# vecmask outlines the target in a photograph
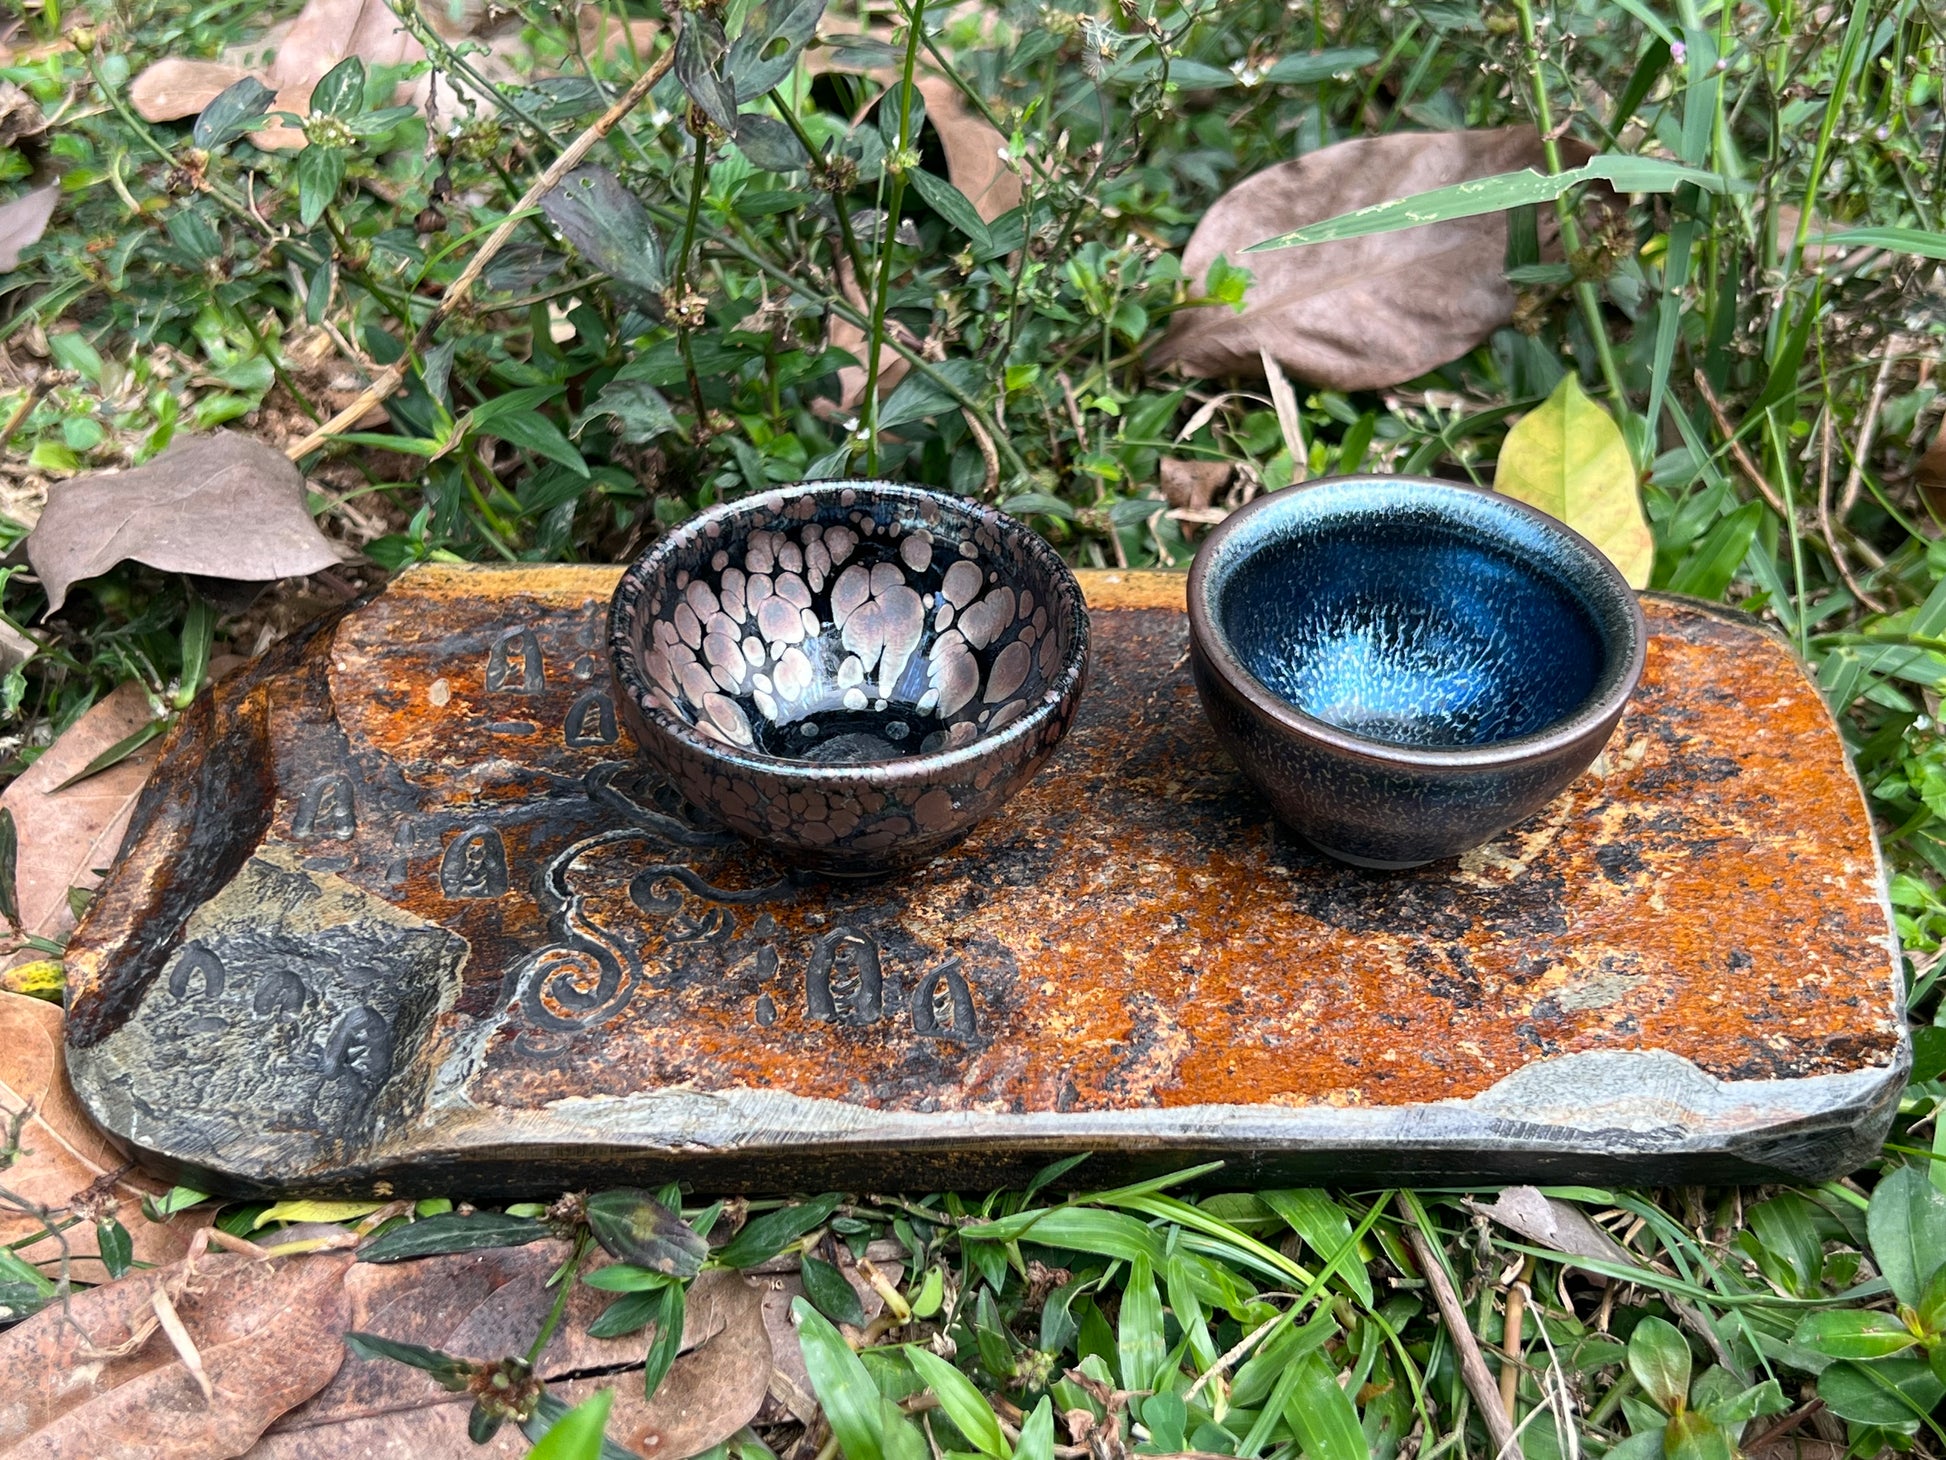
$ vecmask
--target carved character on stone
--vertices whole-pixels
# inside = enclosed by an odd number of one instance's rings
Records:
[[[444,895],[450,899],[489,899],[504,896],[508,887],[507,857],[503,838],[498,830],[483,824],[476,824],[455,836],[447,845],[441,864],[441,882]]]

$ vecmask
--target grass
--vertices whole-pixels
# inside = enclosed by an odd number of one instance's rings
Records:
[[[1028,1221],[1046,1191],[844,1205],[796,1244],[902,1242],[919,1325],[877,1336],[928,1341],[970,1380],[962,1391],[886,1342],[816,1368],[847,1460],[953,1452],[1039,1456],[1081,1439],[1072,1412],[1141,1449],[1342,1459],[1491,1452],[1491,1436],[1414,1243],[1447,1267],[1468,1331],[1491,1350],[1521,1331],[1509,1386],[1525,1453],[1721,1455],[1779,1429],[1845,1450],[1938,1449],[1941,1198],[1933,1180],[1946,1041],[1934,1026],[1946,916],[1946,742],[1937,720],[1946,664],[1946,482],[1919,464],[1940,424],[1944,21],[1918,0],[1831,7],[1626,3],[1182,5],[931,7],[900,0],[859,62],[895,76],[938,67],[999,131],[1027,204],[979,230],[912,170],[946,171],[907,85],[853,129],[886,81],[798,66],[768,91],[769,135],[723,146],[722,102],[680,57],[672,79],[591,155],[639,205],[607,208],[574,247],[538,216],[518,227],[364,436],[309,458],[321,521],[385,569],[425,560],[616,560],[702,507],[778,481],[867,470],[1000,501],[1082,564],[1184,567],[1198,531],[1157,488],[1163,456],[1231,462],[1231,495],[1359,467],[1487,480],[1508,425],[1571,369],[1624,427],[1656,540],[1655,584],[1737,602],[1789,633],[1816,669],[1881,817],[1920,1057],[1883,1165],[1821,1189],[1563,1191],[1621,1241],[1631,1267],[1564,1263],[1438,1193],[1096,1192]],[[234,1],[133,0],[86,14],[85,45],[51,3],[28,13],[5,76],[57,120],[0,155],[0,182],[59,175],[64,197],[49,233],[0,284],[0,459],[11,548],[48,482],[153,456],[178,432],[233,424],[287,442],[346,404],[358,373],[394,361],[533,179],[650,58],[591,55],[553,9],[515,6],[525,48],[555,78],[458,107],[441,131],[386,109],[395,74],[341,78],[304,154],[262,154],[240,137],[195,150],[186,124],[143,125],[125,105],[129,77],[157,56],[210,54],[259,18]],[[1735,186],[1648,195],[1603,223],[1563,201],[1564,263],[1524,266],[1514,324],[1462,359],[1384,392],[1299,391],[1295,439],[1264,395],[1148,371],[1144,353],[1192,293],[1176,259],[1191,227],[1223,189],[1270,164],[1349,136],[1504,125],[1713,171]],[[32,577],[0,567],[0,612],[42,647],[0,683],[15,769],[115,683],[137,677],[168,704],[208,658],[195,587],[128,564],[89,584],[50,625]],[[865,340],[858,360],[908,359],[905,384],[839,413],[825,321],[835,313]],[[217,646],[250,649],[266,615],[216,617]],[[817,151],[818,165],[762,172],[764,145]],[[1263,79],[1278,59],[1318,54],[1297,83]],[[1874,246],[1839,250],[1825,236],[1868,228]],[[695,21],[753,26],[740,2]],[[807,1460],[831,1444],[772,1433]]]

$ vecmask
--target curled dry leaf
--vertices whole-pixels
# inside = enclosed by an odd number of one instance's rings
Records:
[[[61,1008],[44,1000],[0,992],[0,1107],[11,1113],[32,1104],[35,1114],[22,1131],[22,1155],[6,1170],[5,1185],[14,1194],[44,1207],[59,1208],[126,1164],[123,1153],[88,1120],[69,1088],[64,1070]],[[180,1214],[167,1223],[150,1222],[138,1211],[141,1196],[159,1194],[167,1188],[140,1173],[128,1172],[109,1192],[120,1208],[118,1216],[131,1237],[135,1259],[160,1265],[180,1258],[207,1217],[201,1212]],[[104,1273],[91,1259],[97,1252],[95,1224],[85,1221],[64,1232],[75,1279],[98,1283]],[[40,1220],[0,1211],[0,1243],[11,1244],[42,1230]],[[60,1244],[51,1236],[17,1250],[26,1261],[52,1264],[60,1258]],[[0,1410],[0,1430],[4,1430],[4,1410]]]
[[[0,1460],[220,1460],[245,1453],[274,1418],[319,1390],[340,1367],[350,1306],[343,1291],[350,1253],[322,1253],[265,1262],[225,1254],[201,1257],[191,1270],[180,1262],[73,1295],[67,1312],[54,1305],[0,1337],[0,1374],[6,1374],[6,1404],[0,1406]],[[165,1289],[210,1382],[208,1401],[156,1320],[153,1297],[159,1285]]]
[[[1264,350],[1296,378],[1339,391],[1397,385],[1464,354],[1511,320],[1516,295],[1503,276],[1507,228],[1504,214],[1492,214],[1346,240],[1244,255],[1255,243],[1346,212],[1479,177],[1543,165],[1540,143],[1530,128],[1495,130],[1391,135],[1339,143],[1255,174],[1224,193],[1196,227],[1184,253],[1184,273],[1200,287],[1217,257],[1253,273],[1241,314],[1222,304],[1183,310],[1149,356],[1153,365],[1174,363],[1196,376],[1258,375]],[[1586,155],[1562,143],[1572,162]]]
[[[147,697],[139,685],[128,682],[94,705],[0,795],[0,805],[13,814],[18,840],[16,895],[24,931],[48,939],[61,939],[76,925],[69,898],[70,888],[93,889],[118,850],[128,819],[157,751],[154,744],[140,748],[119,763],[65,790],[57,789],[109,749],[149,724],[154,717]],[[12,961],[31,960],[45,955],[29,952],[15,955]]]
[[[571,1405],[598,1387],[613,1387],[617,1398],[608,1428],[610,1438],[656,1460],[681,1460],[732,1435],[755,1415],[769,1386],[770,1358],[759,1293],[734,1272],[710,1272],[694,1281],[686,1305],[683,1350],[651,1401],[642,1397],[640,1374],[647,1342],[642,1333],[607,1340],[590,1336],[586,1328],[614,1296],[577,1284],[564,1319],[536,1370]],[[352,1328],[470,1358],[492,1359],[522,1350],[544,1321],[554,1295],[544,1284],[572,1250],[566,1243],[548,1242],[390,1264],[359,1264],[346,1279]],[[247,1460],[437,1460],[524,1455],[527,1447],[510,1425],[483,1448],[467,1438],[468,1396],[446,1393],[419,1371],[391,1362],[351,1360],[317,1396],[283,1416],[248,1454]],[[567,1376],[597,1371],[599,1379],[572,1381]]]
[[[1633,588],[1646,588],[1653,567],[1654,541],[1642,508],[1634,463],[1620,430],[1606,410],[1584,393],[1573,373],[1564,376],[1548,399],[1513,425],[1500,450],[1494,481],[1494,489],[1551,515],[1581,533],[1607,555]]]
[[[0,274],[8,273],[18,267],[22,251],[39,241],[48,226],[60,197],[59,185],[51,184],[32,189],[0,206]]]
[[[146,465],[122,473],[88,473],[54,488],[40,519],[25,542],[28,555],[49,596],[49,614],[59,610],[70,586],[132,558],[164,571],[203,575],[231,581],[261,582],[313,573],[337,564],[340,559],[308,514],[302,475],[275,448],[246,436],[220,431],[209,437],[182,438]]]
[[[1201,511],[1210,509],[1216,495],[1226,487],[1232,474],[1232,465],[1228,461],[1163,457],[1159,464],[1159,482],[1162,495],[1172,509]]]

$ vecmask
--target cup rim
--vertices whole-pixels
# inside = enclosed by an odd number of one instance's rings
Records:
[[[1077,578],[1053,546],[1024,523],[981,502],[907,484],[871,479],[829,479],[784,485],[711,507],[673,529],[626,568],[611,599],[607,648],[617,685],[653,730],[719,763],[817,786],[889,786],[957,771],[1031,737],[1074,696],[1085,671],[1090,647],[1089,616]],[[632,637],[650,584],[672,556],[715,526],[757,513],[773,514],[806,497],[836,497],[845,490],[873,498],[935,503],[956,513],[992,520],[1000,533],[1024,537],[1026,551],[1046,570],[1053,603],[1069,623],[1069,646],[1058,673],[1034,706],[1002,728],[954,749],[874,762],[832,765],[744,750],[710,738],[658,707],[650,696]]]
[[[1570,746],[1617,718],[1639,681],[1645,658],[1647,628],[1639,597],[1606,555],[1583,535],[1542,511],[1487,488],[1428,477],[1359,474],[1321,478],[1261,496],[1229,515],[1203,540],[1190,567],[1188,603],[1192,644],[1224,682],[1255,709],[1291,731],[1345,753],[1393,766],[1445,770],[1500,768],[1542,758]],[[1362,736],[1308,714],[1270,690],[1240,661],[1223,630],[1215,596],[1230,574],[1212,571],[1226,543],[1258,515],[1304,514],[1303,504],[1311,492],[1350,487],[1396,488],[1403,495],[1476,503],[1482,501],[1543,531],[1582,563],[1597,581],[1605,580],[1618,602],[1625,604],[1625,641],[1589,694],[1568,714],[1529,734],[1474,746],[1414,746]]]

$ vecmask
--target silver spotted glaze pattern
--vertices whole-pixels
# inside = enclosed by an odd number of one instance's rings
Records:
[[[625,574],[614,599],[610,639],[623,716],[647,758],[675,779],[685,795],[736,831],[801,865],[840,874],[915,865],[953,844],[1035,772],[1070,725],[1085,669],[1087,628],[1079,587],[1057,554],[1027,527],[985,507],[918,489],[871,483],[818,483],[775,492],[707,512],[660,544]]]

